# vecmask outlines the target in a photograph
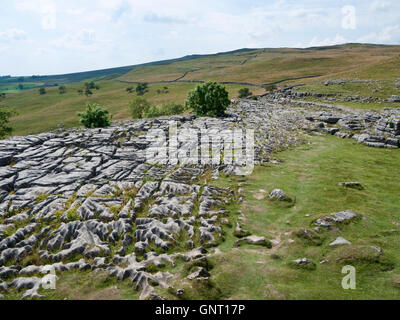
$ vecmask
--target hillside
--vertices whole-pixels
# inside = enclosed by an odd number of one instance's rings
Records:
[[[320,88],[323,81],[327,79],[353,78],[376,79],[392,82],[399,77],[400,61],[400,46],[387,46],[348,44],[348,45],[302,49],[246,49],[211,55],[194,55],[172,60],[155,62],[142,65],[57,76],[44,76],[33,79],[25,76],[23,85],[31,89],[16,93],[18,84],[14,78],[0,78],[0,90],[6,86],[12,90],[6,90],[6,98],[0,99],[0,106],[15,107],[20,114],[12,120],[15,135],[43,132],[54,129],[61,124],[68,128],[79,125],[76,112],[84,109],[86,103],[91,102],[98,103],[112,112],[116,121],[130,118],[127,106],[133,95],[126,92],[126,88],[138,82],[148,82],[150,90],[144,97],[156,105],[161,105],[169,102],[184,103],[188,91],[195,87],[197,83],[211,80],[226,83],[231,98],[237,98],[239,88],[249,87],[254,94],[264,94],[263,84],[277,82],[280,87],[298,84],[309,84],[309,92]],[[101,89],[94,92],[93,96],[87,97],[78,93],[78,89],[83,88],[83,82],[94,79]],[[67,93],[60,95],[54,83],[66,85]],[[387,98],[397,93],[393,84],[386,89]],[[46,95],[39,95],[37,86],[48,86]],[[167,93],[156,93],[166,86],[168,87]],[[350,93],[357,94],[358,88],[351,88]],[[378,105],[369,105],[373,108],[382,108]]]

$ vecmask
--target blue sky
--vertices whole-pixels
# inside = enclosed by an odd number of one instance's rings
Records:
[[[351,42],[400,44],[400,1],[394,0],[220,0],[70,0],[1,0],[0,25],[0,75],[58,74],[129,65],[183,56],[189,54],[222,52],[241,48],[282,47],[304,47],[337,44]]]

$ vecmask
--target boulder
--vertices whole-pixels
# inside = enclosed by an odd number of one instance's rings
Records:
[[[265,239],[265,237],[263,237],[252,235],[254,236],[248,236],[244,238],[237,240],[234,245],[237,246],[239,246],[243,244],[247,244],[264,246],[270,248],[272,247],[272,245],[270,241]]]
[[[271,200],[275,200],[284,201],[289,199],[284,191],[280,189],[275,189],[270,193],[269,197]]]
[[[347,240],[342,237],[338,237],[337,239],[329,244],[329,246],[347,245],[351,245],[352,244],[351,242]]]

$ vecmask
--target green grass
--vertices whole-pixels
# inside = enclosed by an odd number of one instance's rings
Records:
[[[393,79],[397,76],[392,65],[397,63],[399,47],[391,46],[345,45],[325,48],[325,50],[313,49],[260,49],[251,51],[201,57],[193,60],[179,61],[157,66],[143,66],[135,69],[120,78],[127,81],[155,81],[176,79],[189,71],[183,79],[188,80],[202,80],[246,82],[262,84],[289,78],[315,75],[330,76],[352,73],[363,75],[379,74],[378,79],[386,78]]]
[[[102,81],[97,83],[100,87],[100,90],[94,90],[92,96],[88,97],[78,94],[77,90],[83,87],[82,83],[66,85],[67,94],[59,94],[58,88],[46,88],[46,95],[40,95],[36,89],[27,91],[17,94],[10,94],[4,99],[0,101],[0,106],[6,106],[13,107],[18,111],[19,115],[11,119],[10,123],[14,130],[13,135],[26,135],[32,133],[37,133],[44,132],[56,129],[59,124],[63,123],[66,128],[79,126],[79,119],[76,113],[85,110],[87,103],[97,103],[102,107],[110,111],[113,115],[113,120],[122,120],[131,119],[128,108],[129,102],[137,95],[127,93],[126,88],[130,85],[114,81]],[[176,103],[184,104],[188,92],[194,88],[197,84],[183,83],[176,83],[172,84],[167,84],[170,92],[158,94],[156,90],[164,88],[165,84],[155,85],[149,85],[149,92],[142,96],[156,106],[160,106],[171,102]],[[235,85],[227,85],[226,87],[232,98],[237,96],[237,93],[241,86]]]
[[[303,92],[329,94],[333,94],[337,97],[342,97],[351,96],[370,97],[374,98],[387,99],[394,95],[400,95],[400,89],[396,88],[394,80],[379,80],[378,82],[366,83],[354,83],[348,82],[342,85],[333,85],[325,86],[322,81],[307,84],[306,86],[299,87],[296,91]],[[365,103],[350,101],[352,102],[342,101],[328,101],[332,104],[347,106],[351,108],[359,109],[380,110],[387,107],[397,108],[400,107],[400,103],[378,102]],[[327,98],[305,97],[304,100],[318,102],[322,102]]]
[[[220,246],[224,254],[214,256],[211,261],[215,267],[212,272],[213,280],[226,298],[237,299],[400,299],[400,289],[394,286],[393,280],[400,272],[400,255],[398,251],[400,236],[399,202],[398,193],[400,189],[400,173],[394,170],[400,161],[400,153],[396,150],[382,150],[372,149],[356,144],[351,140],[344,140],[329,136],[309,138],[311,145],[306,145],[277,154],[284,163],[262,167],[258,167],[252,175],[246,178],[245,193],[246,202],[240,208],[249,220],[241,225],[254,234],[265,236],[269,239],[280,237],[282,243],[279,248],[270,250],[262,247],[243,246],[239,249],[233,249],[232,243],[234,239],[228,231],[226,237],[227,241]],[[320,234],[320,240],[312,244],[294,234],[301,228],[313,229],[312,221],[331,213],[349,209],[354,211],[362,217],[349,224]],[[348,291],[341,288],[343,263],[335,261],[337,257],[349,258],[348,264],[355,265],[357,272],[357,289]],[[282,188],[295,202],[294,206],[281,205],[268,199],[268,193],[275,188]],[[317,265],[315,271],[297,269],[290,265],[291,260],[308,257]],[[353,243],[351,247],[340,247],[333,250],[328,244],[340,235]],[[344,189],[337,185],[344,181],[360,181],[365,190]],[[384,256],[377,260],[371,253],[366,253],[372,246],[380,246]],[[218,183],[222,185],[234,184],[240,181],[238,177],[223,177]],[[261,188],[267,191],[265,199],[257,200],[254,196]],[[319,261],[329,259],[328,263],[320,265]]]
[[[46,290],[42,288],[39,290],[39,294],[44,295],[46,300],[138,300],[140,293],[136,291],[129,280],[119,281],[114,277],[110,277],[104,272],[94,273],[91,271],[69,271],[57,276],[59,277],[56,283],[56,290]],[[24,291],[19,292],[12,287],[7,294],[6,299],[11,300],[20,300]]]

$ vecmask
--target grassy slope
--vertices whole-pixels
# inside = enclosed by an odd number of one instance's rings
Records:
[[[188,72],[182,80],[208,80],[246,82],[261,84],[293,77],[298,77],[322,74],[321,78],[305,79],[286,82],[286,84],[307,83],[311,85],[300,90],[328,90],[320,84],[323,79],[330,78],[352,77],[386,79],[391,81],[399,76],[396,70],[400,63],[399,53],[400,47],[388,46],[346,45],[323,48],[318,48],[302,50],[298,49],[265,49],[241,51],[232,53],[196,57],[187,57],[178,61],[137,67],[119,78],[115,78],[116,74],[104,74],[110,80],[103,80],[101,72],[75,74],[75,78],[57,77],[61,81],[71,81],[92,75],[99,75],[101,89],[89,98],[78,94],[76,90],[83,87],[83,83],[75,83],[66,85],[68,94],[60,95],[56,87],[48,87],[46,95],[40,96],[35,88],[14,94],[8,93],[6,98],[0,101],[0,107],[5,106],[15,107],[21,114],[12,120],[12,125],[15,129],[14,135],[22,135],[46,131],[56,128],[57,124],[63,123],[68,128],[79,124],[75,113],[84,109],[86,102],[95,102],[109,109],[117,120],[130,118],[127,106],[132,97],[124,91],[130,85],[118,81],[144,81],[153,82],[177,79]],[[157,95],[156,90],[165,84],[150,85],[150,92],[144,97],[157,105],[168,102],[183,103],[187,94],[195,85],[190,83],[168,83],[170,93]],[[397,93],[392,83],[378,94],[387,96]],[[236,98],[239,85],[227,85],[231,98]],[[368,89],[352,87],[345,93],[364,93]],[[258,94],[263,93],[263,88],[250,87],[253,93]],[[360,106],[380,109],[386,105],[370,105]],[[354,107],[361,107],[355,103],[347,105]],[[331,85],[329,90],[338,90]],[[56,76],[48,78],[56,81]]]
[[[400,257],[398,251],[400,235],[398,211],[399,206],[400,174],[393,170],[400,162],[400,153],[396,150],[378,150],[355,144],[352,140],[342,140],[335,137],[309,137],[311,144],[296,148],[296,152],[290,150],[277,154],[283,163],[266,167],[260,167],[250,176],[246,178],[245,193],[246,203],[240,207],[248,220],[243,226],[255,234],[265,236],[270,239],[281,239],[282,243],[278,249],[265,249],[261,247],[243,246],[238,249],[231,248],[234,240],[231,229],[226,236],[227,242],[221,246],[223,253],[215,256],[212,260],[215,267],[212,272],[216,286],[222,290],[226,298],[235,299],[400,299],[400,289],[393,284],[394,277],[400,274]],[[344,255],[346,248],[331,249],[328,244],[340,235],[352,242],[354,247],[365,246],[380,246],[385,254],[379,263],[367,259],[367,262],[355,261],[346,263],[357,267],[357,289],[348,291],[341,289],[342,276],[341,271],[344,264],[335,261],[334,251],[338,256]],[[294,232],[301,228],[313,228],[312,223],[316,218],[347,209],[351,209],[363,217],[358,221],[321,234],[323,242],[320,246],[312,245],[297,237]],[[297,201],[294,206],[283,206],[265,199],[258,201],[255,197],[261,188],[269,192],[275,188],[281,188]],[[296,269],[287,265],[290,261],[304,257],[311,259],[317,264],[317,269],[312,271]],[[366,190],[342,189],[337,184],[344,181],[360,181]],[[222,178],[219,184],[228,185],[237,182],[239,178]],[[319,261],[329,258],[329,263],[320,265]],[[290,244],[289,238],[296,242]]]
[[[120,78],[127,81],[155,81],[176,79],[178,74],[183,75],[186,71],[194,70],[185,76],[184,80],[207,80],[245,82],[260,84],[281,80],[285,78],[298,77],[313,75],[334,75],[352,71],[357,72],[362,68],[372,64],[381,63],[399,53],[399,47],[382,47],[355,45],[342,46],[327,48],[326,50],[314,49],[303,50],[299,49],[261,49],[248,52],[208,57],[204,57],[194,60],[173,63],[156,67],[141,67],[130,72]]]
[[[135,94],[127,94],[126,89],[129,85],[113,81],[99,82],[100,90],[94,90],[94,95],[88,98],[84,95],[78,95],[77,90],[82,87],[82,84],[67,85],[67,94],[60,95],[57,88],[47,88],[47,94],[40,96],[37,90],[26,91],[20,94],[10,95],[0,103],[0,106],[14,106],[20,114],[11,120],[15,135],[23,135],[48,131],[56,128],[58,124],[63,123],[67,128],[79,125],[78,118],[76,112],[84,110],[86,103],[97,103],[109,110],[113,115],[114,120],[130,119],[130,115],[128,109],[129,102],[134,98]],[[174,84],[167,84],[170,93],[164,94],[157,94],[157,89],[161,89],[166,85],[149,85],[150,91],[143,96],[155,105],[161,105],[168,102],[172,102],[183,104],[187,96],[187,92],[195,87],[195,84],[178,83]],[[241,86],[235,85],[228,85],[227,88],[231,97],[235,97],[238,91]],[[257,92],[264,92],[260,88]]]
[[[319,93],[331,93],[344,96],[355,96],[357,95],[365,97],[382,98],[388,98],[392,95],[400,95],[400,88],[395,87],[395,79],[400,78],[400,73],[396,70],[400,70],[400,56],[396,56],[375,64],[365,66],[356,71],[350,71],[338,74],[337,75],[336,79],[346,78],[350,79],[354,78],[380,80],[375,83],[346,83],[343,85],[333,85],[325,86],[322,80],[330,77],[321,78],[319,81],[308,81],[307,85],[299,88],[297,91]],[[385,107],[400,107],[400,103],[375,103],[365,104],[357,102],[332,102],[338,104],[361,109],[374,109],[379,110]],[[317,99],[313,98],[309,98],[309,100],[319,101]],[[372,91],[377,90],[376,93]]]

